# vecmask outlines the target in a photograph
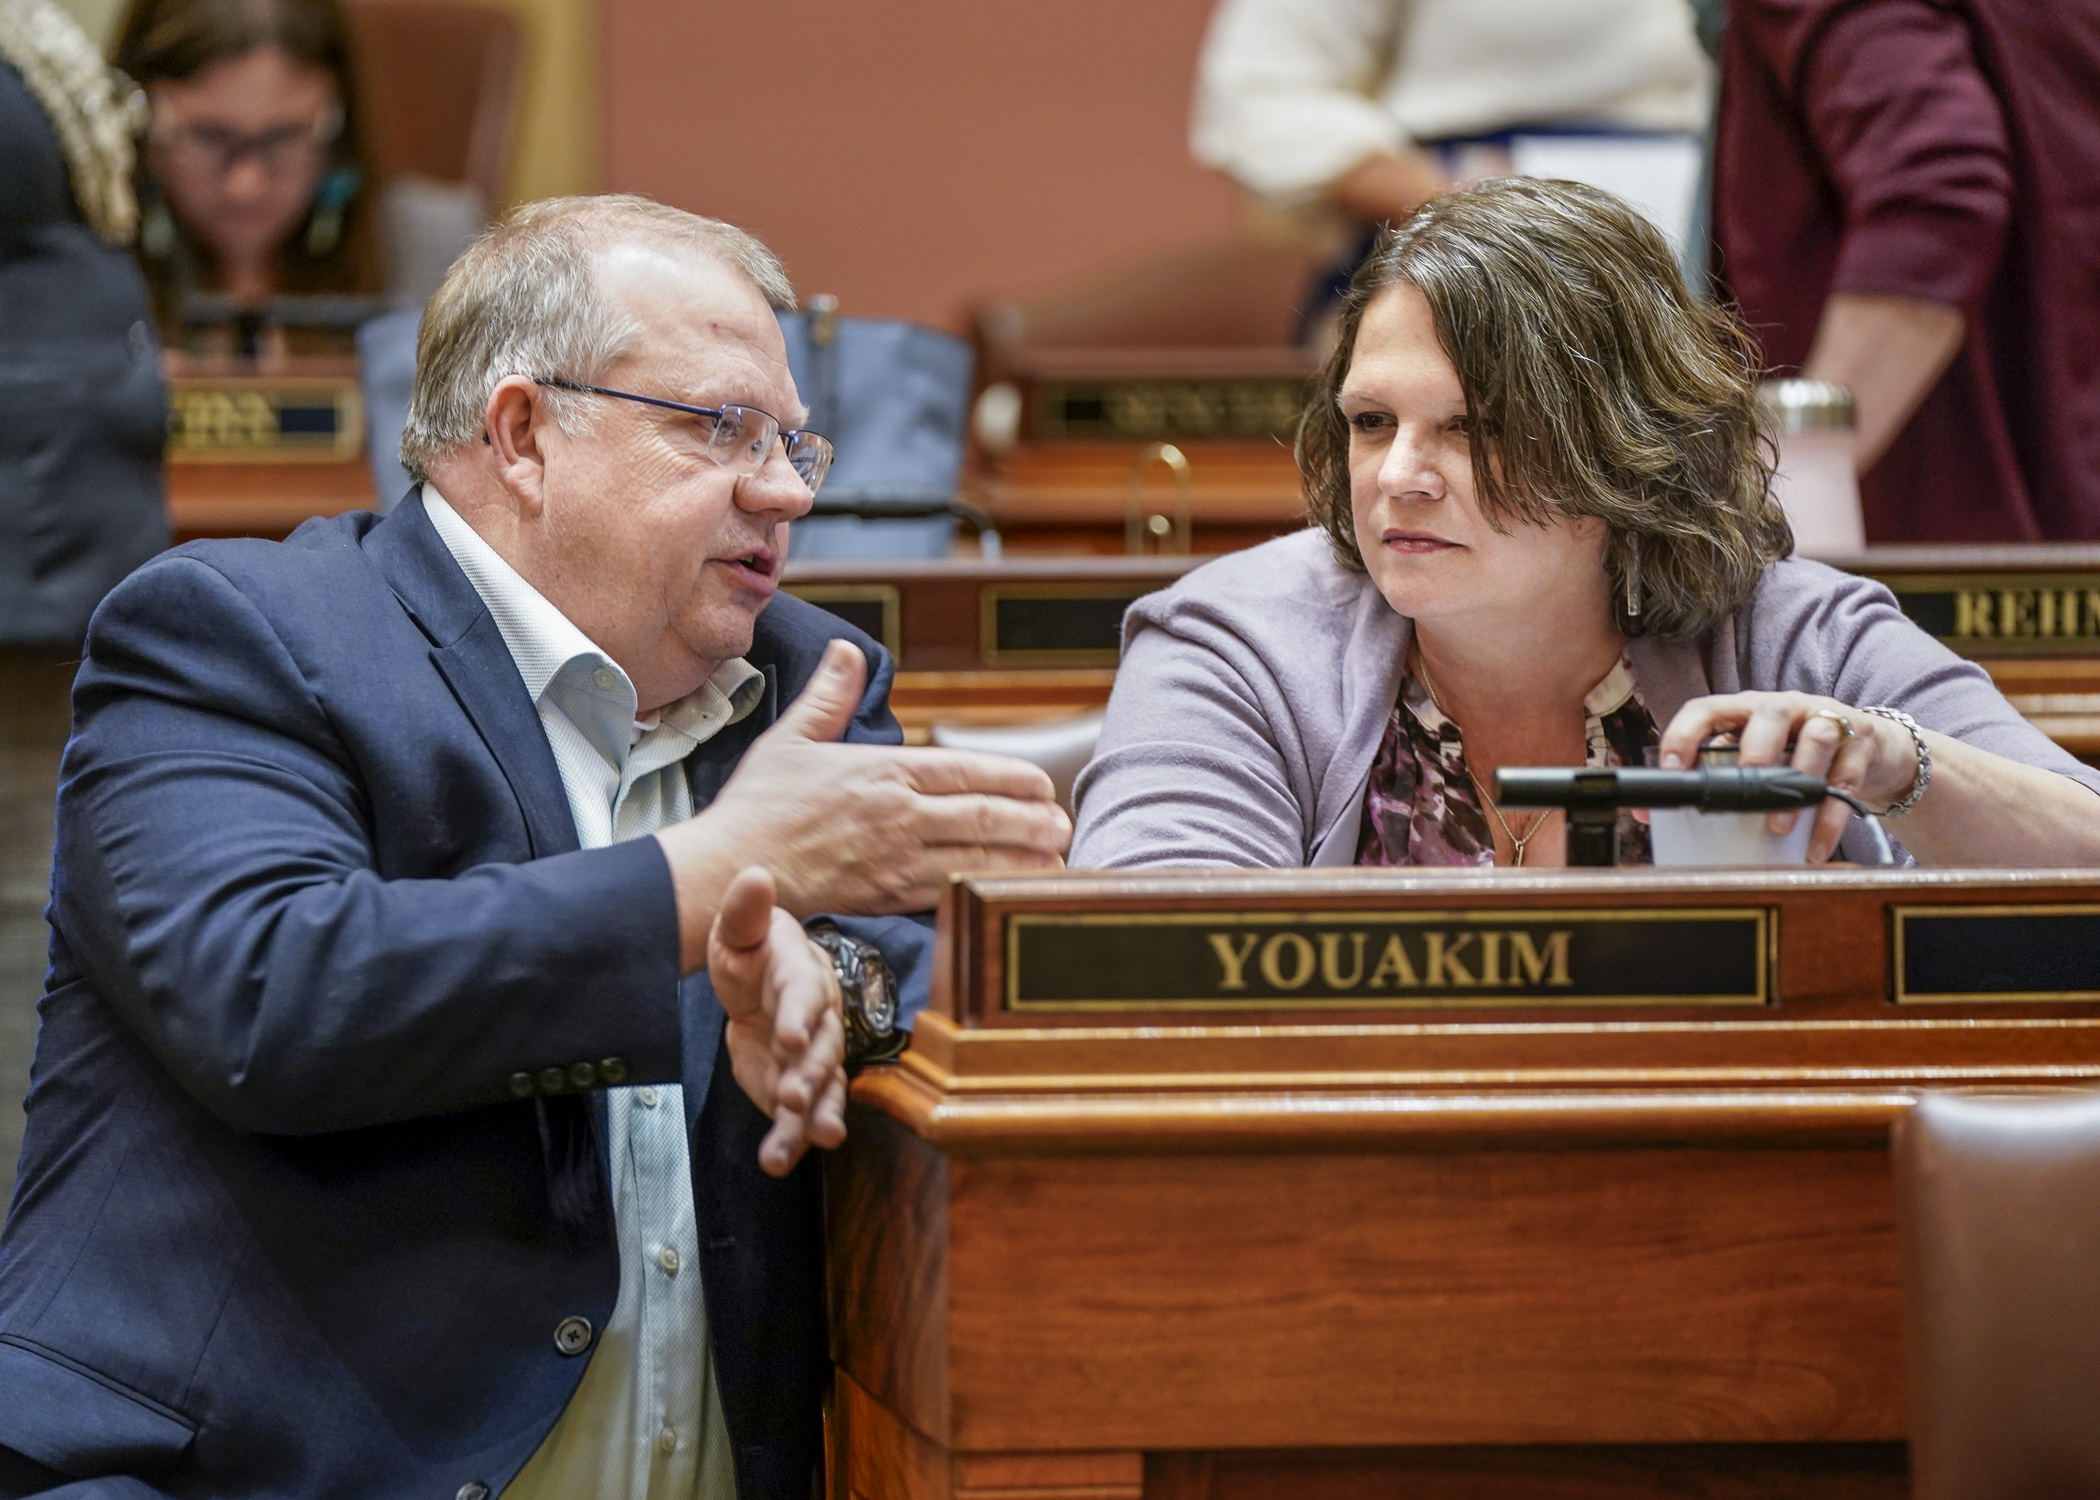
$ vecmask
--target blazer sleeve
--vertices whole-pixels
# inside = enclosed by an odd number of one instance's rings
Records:
[[[183,1089],[236,1130],[284,1135],[339,1130],[471,1108],[524,1094],[516,1075],[620,1058],[634,1081],[679,1077],[678,933],[670,873],[656,841],[645,839],[521,863],[487,863],[438,879],[382,879],[373,851],[385,788],[368,785],[288,649],[261,612],[224,575],[197,559],[176,557],[148,566],[112,594],[97,616],[75,693],[76,722],[60,790],[52,914],[59,952],[89,980]]]
[[[1736,0],[1728,17],[1793,101],[1843,203],[1844,231],[1830,290],[1911,296],[1954,305],[1972,304],[1995,272],[2010,218],[2013,183],[2009,138],[2003,110],[1978,64],[1966,20],[1948,0],[1878,0],[1870,5],[1826,0]]]

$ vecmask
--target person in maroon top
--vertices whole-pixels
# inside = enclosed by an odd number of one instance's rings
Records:
[[[2100,539],[2100,5],[2065,0],[1730,0],[1716,129],[1713,215],[1716,269],[1778,371],[1837,381],[1853,389],[1858,407],[1857,453],[1869,540],[1992,541]]]

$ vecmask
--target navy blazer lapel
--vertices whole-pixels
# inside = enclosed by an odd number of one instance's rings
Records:
[[[574,851],[579,845],[560,775],[534,705],[493,617],[437,532],[417,492],[364,536],[364,550],[433,644],[431,657],[503,772],[521,806],[533,858]]]

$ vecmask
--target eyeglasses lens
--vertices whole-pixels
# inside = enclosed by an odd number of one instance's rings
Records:
[[[797,432],[793,436],[788,448],[788,458],[791,465],[807,486],[813,495],[821,488],[833,460],[834,450],[829,440],[815,433]]]
[[[735,405],[721,406],[709,444],[710,455],[723,466],[744,475],[756,475],[766,464],[774,442],[782,436],[776,420],[764,411]],[[829,441],[817,434],[799,431],[788,436],[787,457],[794,470],[814,494],[823,481],[834,455]]]
[[[724,405],[719,411],[709,445],[710,455],[720,464],[744,475],[756,474],[764,465],[778,433],[778,426],[774,419],[761,411],[736,405]]]

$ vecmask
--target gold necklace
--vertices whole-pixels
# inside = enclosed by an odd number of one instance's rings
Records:
[[[1462,768],[1479,797],[1513,847],[1512,869],[1523,867],[1528,844],[1542,829],[1557,809],[1549,808],[1540,813],[1528,831],[1520,838],[1515,834],[1494,800],[1487,793],[1468,763],[1462,762]],[[1424,657],[1417,649],[1416,658],[1425,688],[1440,715],[1450,718],[1442,706]]]

